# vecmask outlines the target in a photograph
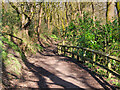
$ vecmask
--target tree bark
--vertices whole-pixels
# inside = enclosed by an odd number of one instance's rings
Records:
[[[115,4],[114,0],[108,0],[107,5],[106,20],[107,23],[112,22],[113,22],[114,18],[114,12]]]
[[[118,20],[119,26],[120,24],[120,2],[117,2],[116,5],[117,10]]]
[[[81,3],[78,3],[79,14],[81,14],[78,16],[82,17],[82,21],[83,20],[83,16],[81,7]]]
[[[42,3],[40,3],[39,16],[38,24],[37,31],[37,36],[39,44],[43,47],[44,47],[42,43],[41,44],[40,33],[41,33],[40,28],[41,23],[42,11]]]
[[[65,11],[66,23],[68,26],[68,14],[67,10],[68,12],[67,2],[65,2],[66,11],[65,9]]]
[[[90,3],[92,4],[92,17],[94,25],[95,27],[95,22],[94,24],[95,20],[95,11],[94,6],[94,2]]]

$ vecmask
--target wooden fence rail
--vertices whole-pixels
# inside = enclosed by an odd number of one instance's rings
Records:
[[[116,72],[112,70],[110,61],[111,59],[116,61],[119,62],[120,62],[120,58],[113,56],[110,55],[103,52],[98,51],[87,48],[80,47],[76,46],[69,46],[56,44],[58,47],[58,53],[60,54],[64,53],[62,54],[66,55],[66,53],[70,53],[72,56],[72,58],[75,58],[75,54],[77,57],[76,58],[78,61],[80,57],[83,61],[83,62],[88,61],[89,61],[94,65],[92,66],[97,65],[105,69],[109,72],[108,75],[109,79],[111,77],[111,73],[117,77],[120,78],[120,74],[119,74]],[[96,55],[101,55],[99,56],[106,57],[104,58],[108,61],[107,62],[108,67],[106,67],[96,62]],[[93,56],[92,55],[93,59],[87,58],[86,55],[86,50],[88,52],[92,52]],[[81,49],[82,52],[85,52],[81,54],[79,53]],[[70,47],[72,49],[73,50],[69,51]],[[76,48],[76,52],[74,52],[75,50]]]

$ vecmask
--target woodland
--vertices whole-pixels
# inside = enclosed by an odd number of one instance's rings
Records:
[[[23,63],[27,62],[26,58],[32,56],[37,55],[38,52],[44,52],[45,49],[54,45],[57,47],[60,47],[56,45],[81,47],[90,49],[94,51],[94,49],[97,53],[101,52],[106,54],[103,55],[110,55],[116,59],[109,59],[105,57],[101,57],[100,55],[95,56],[94,62],[102,65],[116,73],[118,77],[115,76],[99,66],[96,65],[87,61],[82,62],[86,67],[91,69],[95,73],[99,74],[102,77],[113,86],[120,88],[120,2],[114,2],[114,0],[108,0],[108,2],[2,2],[1,12],[1,20],[0,24],[1,28],[0,35],[0,53],[1,61],[0,59],[2,70],[1,84],[3,88],[16,87],[11,83],[24,78],[22,78],[23,74],[22,75]],[[88,58],[94,58],[93,53],[86,51],[79,50],[75,49],[67,49],[77,55],[82,55]],[[64,56],[68,56],[73,58],[77,58],[77,56],[73,57],[70,53],[69,55],[65,53]],[[57,48],[54,52],[57,52]],[[62,51],[58,53],[62,53]]]

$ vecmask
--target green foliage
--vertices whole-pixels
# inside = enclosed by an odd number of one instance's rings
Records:
[[[109,53],[112,55],[118,56],[119,44],[118,46],[119,42],[119,37],[118,26],[116,20],[111,24],[105,25],[100,25],[100,24],[97,20],[95,23],[95,27],[93,23],[90,22],[94,21],[90,18],[85,18],[84,16],[84,23],[80,18],[78,21],[76,25],[72,22],[70,24],[66,30],[66,35],[64,36],[68,38],[67,39],[68,42],[71,41],[73,45],[86,47],[89,48],[96,50],[98,50]],[[118,52],[114,52],[115,49]],[[107,46],[104,45],[107,44]],[[78,28],[75,28],[76,27]],[[105,49],[106,48],[108,49]]]
[[[71,31],[75,30],[76,27],[75,26],[73,22],[70,22],[69,29]]]
[[[65,13],[63,16],[61,12],[62,8],[57,8],[53,10],[52,11],[42,5],[43,12],[41,17],[39,7],[37,7],[37,3],[35,3],[35,6],[31,3],[29,8],[29,4],[23,4],[24,10],[20,7],[18,6],[22,4],[15,4],[15,5],[19,7],[18,10],[19,8],[20,15],[18,15],[18,12],[16,12],[15,8],[7,8],[7,10],[2,10],[5,12],[2,16],[2,20],[3,26],[2,33],[6,33],[14,35],[23,40],[23,42],[20,46],[20,41],[15,38],[12,40],[10,36],[5,35],[7,36],[2,37],[3,42],[4,43],[0,42],[0,49],[3,47],[2,53],[0,52],[1,56],[2,54],[2,59],[6,62],[3,62],[9,67],[14,63],[12,62],[16,63],[14,67],[16,68],[10,68],[17,73],[16,70],[18,71],[21,69],[17,69],[21,67],[17,59],[7,51],[7,48],[11,48],[16,52],[20,54],[22,59],[25,59],[25,55],[22,52],[29,54],[30,53],[36,53],[38,49],[40,51],[44,49],[38,44],[38,38],[39,38],[41,42],[42,40],[47,42],[47,39],[43,36],[45,35],[49,36],[55,40],[56,41],[62,39],[69,45],[86,47],[94,50],[98,50],[115,56],[120,57],[120,53],[119,40],[120,35],[119,30],[120,26],[117,25],[118,21],[114,19],[113,23],[105,24],[106,25],[101,25],[100,21],[94,21],[89,16],[88,18],[89,13],[83,12],[83,17],[79,19],[79,13],[75,19],[70,21],[68,20],[74,18],[74,16],[73,11],[78,11],[76,7],[75,10],[71,10],[75,8],[71,8],[70,13]],[[111,59],[112,69],[114,70],[119,73],[120,73],[120,63],[116,61],[112,60]],[[96,62],[101,64],[105,66],[107,66],[107,61],[104,60],[104,58],[98,56],[95,58],[97,58]],[[22,28],[21,27],[24,22],[24,24],[29,20],[27,17],[28,14],[31,20],[30,24],[26,29],[26,31]],[[85,54],[87,58],[92,58],[93,54],[88,52],[84,53],[85,52],[81,50],[78,54],[83,56]],[[105,72],[101,69],[96,70],[101,74],[105,74]],[[86,64],[89,68],[93,67],[92,64],[88,63]],[[68,26],[64,25],[60,26],[63,28],[59,28],[60,25],[69,22]],[[25,21],[22,17],[22,13],[23,14],[26,13],[25,17]],[[76,49],[72,52],[77,53],[78,53]],[[39,22],[40,18],[43,21]],[[39,27],[39,29],[37,32],[37,27]],[[50,23],[49,20],[49,14],[50,16]],[[65,20],[66,19],[65,23],[63,20]],[[49,29],[48,31],[48,27],[49,25]],[[33,17],[30,16],[34,15],[33,16]],[[54,26],[51,25],[54,24]],[[7,57],[10,56],[10,58]],[[74,12],[77,13],[79,12]],[[54,15],[53,17],[51,16]]]
[[[118,81],[116,82],[111,82],[114,84],[119,87],[120,87],[120,83]]]
[[[86,65],[90,68],[92,68],[93,67],[91,63],[85,63],[85,65]]]
[[[43,50],[43,46],[42,48],[39,44],[35,44],[35,45],[37,49],[37,50],[42,51]]]
[[[66,32],[65,37],[67,37],[67,41],[71,41],[70,43],[74,44],[73,45],[86,47],[89,48],[96,50],[98,50],[109,53],[112,55],[118,56],[119,45],[118,40],[119,38],[118,34],[119,36],[118,32],[119,34],[118,30],[118,26],[116,20],[111,24],[109,25],[100,25],[100,22],[97,21],[96,20],[95,25],[95,27],[93,23],[90,23],[94,21],[90,18],[86,17],[84,17],[84,21],[80,20],[82,19],[77,20],[77,24],[75,25],[73,21],[71,22],[70,23],[67,29],[66,28]],[[114,52],[115,49],[118,52]]]
[[[78,46],[80,46],[88,48],[99,51],[107,53],[111,55],[113,55],[117,57],[120,57],[120,53],[119,40],[119,28],[120,28],[117,23],[117,20],[114,20],[113,23],[111,23],[103,25],[100,22],[102,21],[97,21],[93,22],[93,20],[85,14],[83,18],[83,20],[80,18],[76,19],[76,21],[72,21],[70,22],[68,27],[66,27],[64,38],[66,38],[67,45]],[[114,60],[109,60],[111,61],[112,69],[118,73],[120,74],[120,63]],[[107,63],[108,63],[105,58],[98,56],[96,58],[96,62],[107,67]],[[107,72],[100,68],[101,69],[97,69],[97,72],[101,75],[107,76],[106,75]],[[87,57],[93,59],[93,54],[87,51],[85,57]],[[86,64],[89,68],[93,67],[93,65],[89,63],[86,63]],[[80,50],[79,55],[83,56],[84,52]],[[64,33],[61,29],[61,33],[63,34]],[[77,53],[76,49],[74,52]]]
[[[59,30],[58,32],[57,28],[54,27],[52,30],[52,34],[56,35],[57,37],[59,34]]]
[[[9,45],[9,47],[10,47],[14,50],[19,52],[20,48],[15,44],[7,38],[3,37],[2,38],[3,42]]]
[[[54,39],[56,41],[60,40],[59,39],[55,34],[53,34],[49,36]]]
[[[105,80],[113,82],[111,83],[113,84],[119,87],[120,87],[120,84],[119,79],[113,78],[109,78]]]
[[[19,78],[21,74],[21,67],[22,67],[19,61],[15,56],[14,58],[14,55],[9,53],[7,49],[7,48],[3,43],[5,43],[10,47],[14,49],[12,50],[18,51],[20,50],[17,50],[18,48],[15,44],[7,39],[8,38],[2,37],[2,40],[4,40],[2,44],[2,42],[1,41],[2,50],[1,55],[2,53],[2,61],[4,65],[8,72],[10,72],[18,76]]]
[[[2,57],[3,59],[7,59],[7,57],[8,53],[4,51],[2,51]]]
[[[4,61],[5,66],[9,72],[13,72],[12,73],[17,75],[18,76],[22,75],[21,74],[21,67],[22,67],[18,59],[13,56],[12,54],[8,54],[7,57],[8,58],[4,60]]]

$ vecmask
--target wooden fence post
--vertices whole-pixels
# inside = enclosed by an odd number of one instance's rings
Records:
[[[86,51],[84,50],[83,56],[86,56]]]
[[[63,46],[64,55],[65,57],[65,46]]]
[[[72,52],[72,58],[74,58],[74,51],[73,53],[74,49],[73,47]]]
[[[93,53],[93,62],[97,61],[96,60],[96,55],[97,54]],[[95,66],[94,62],[93,65],[94,66]]]
[[[83,48],[83,53],[82,57],[85,57],[86,56],[86,52]],[[85,59],[81,58],[83,59],[83,63],[85,63]]]
[[[57,45],[57,52],[59,56],[59,45]]]
[[[62,45],[61,48],[61,54],[64,54],[63,47]]]
[[[77,49],[77,59],[79,62],[79,49]]]
[[[61,46],[58,45],[58,53],[60,56],[61,52]]]
[[[70,49],[69,51],[70,47],[66,47],[68,48],[66,49],[69,53]],[[67,54],[68,56],[70,55],[68,54]]]
[[[107,56],[108,65],[108,69],[112,70],[110,69],[113,69],[111,67],[111,63],[109,58]],[[108,78],[111,78],[111,74],[112,73],[108,72]]]

